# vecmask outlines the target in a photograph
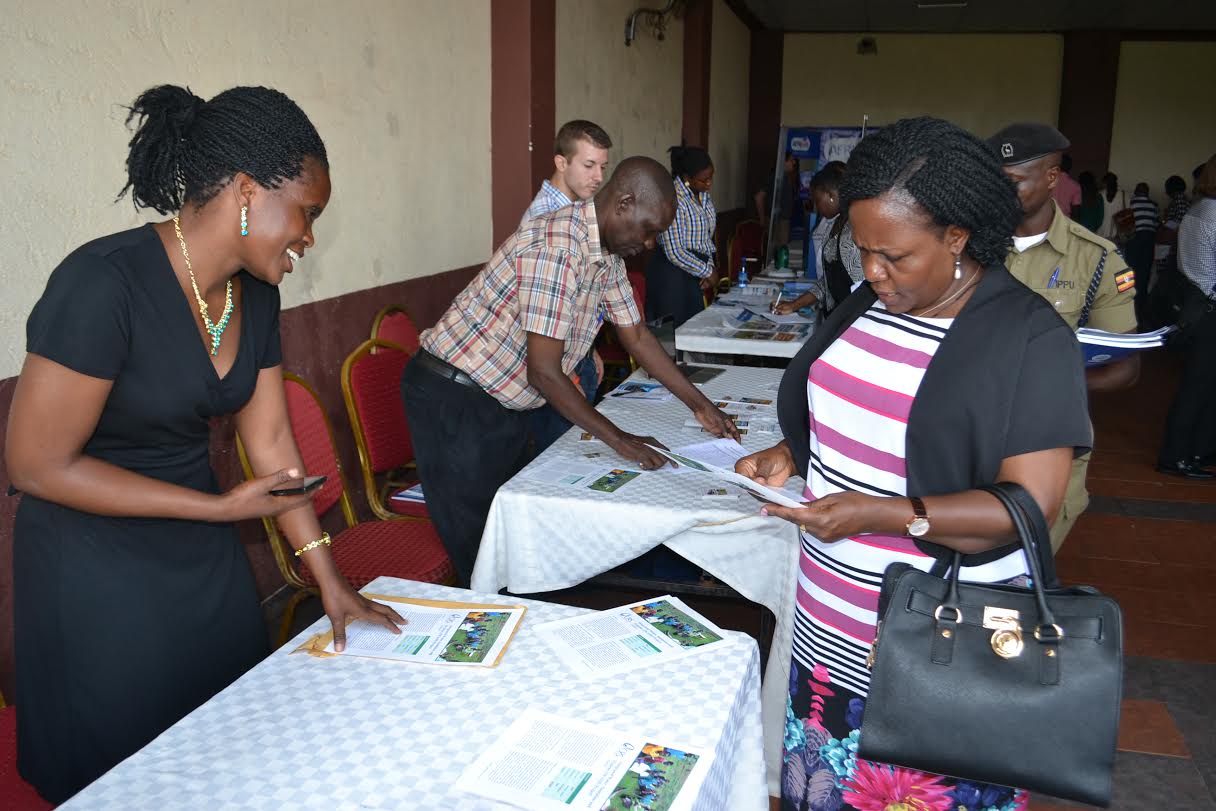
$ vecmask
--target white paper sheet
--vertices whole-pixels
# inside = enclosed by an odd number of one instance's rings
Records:
[[[529,708],[461,774],[455,784],[456,789],[536,811],[662,808],[681,811],[691,809],[714,754],[698,746],[672,742],[666,734],[651,735],[635,730],[615,730]]]
[[[733,640],[723,634],[722,630],[674,596],[666,595],[591,614],[536,626],[535,632],[550,645],[570,670],[581,679],[601,677],[629,671],[731,644]]]

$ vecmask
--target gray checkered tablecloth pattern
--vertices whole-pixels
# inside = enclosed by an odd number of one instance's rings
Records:
[[[675,347],[677,351],[702,354],[739,355],[791,358],[798,352],[809,337],[789,342],[728,338],[722,337],[722,333],[735,329],[747,329],[747,322],[728,328],[723,322],[731,321],[742,312],[743,307],[714,304],[698,313],[675,330]]]
[[[351,657],[324,659],[289,652],[310,636],[329,628],[324,618],[60,808],[123,811],[182,809],[247,811],[271,809],[365,810],[509,808],[451,788],[455,778],[529,706],[592,723],[659,731],[715,749],[716,758],[694,806],[698,809],[762,809],[767,807],[761,746],[758,649],[747,635],[731,633],[737,644],[612,679],[579,682],[532,630],[537,624],[585,613],[583,609],[382,577],[368,585],[368,592],[432,599],[528,605],[528,612],[498,668],[446,668]]]
[[[797,528],[786,520],[758,516],[759,503],[741,491],[738,499],[721,501],[703,499],[704,491],[718,482],[701,472],[675,473],[671,468],[643,473],[613,494],[533,482],[521,473],[499,489],[493,503],[471,583],[476,590],[494,593],[503,588],[526,594],[568,588],[633,559],[663,543],[748,598],[771,609],[777,621],[764,682],[763,713],[770,790],[777,794],[789,669],[799,544]],[[712,439],[710,435],[682,425],[692,415],[678,399],[662,403],[607,398],[599,409],[625,431],[653,436],[671,448]],[[783,370],[746,367],[725,367],[725,372],[701,387],[709,398],[749,396],[776,399],[776,388]],[[575,427],[532,463],[538,465],[561,459],[602,462],[607,466],[628,466],[603,443],[578,441],[581,431]],[[758,424],[754,418],[742,443],[750,452],[770,447],[783,438],[776,423]],[[798,478],[787,485],[791,494],[800,494],[804,483]],[[604,454],[597,460],[583,460],[587,451]]]

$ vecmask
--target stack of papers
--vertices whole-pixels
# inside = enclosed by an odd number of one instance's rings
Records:
[[[642,474],[638,471],[610,467],[594,463],[600,454],[583,454],[590,462],[583,462],[567,459],[556,459],[528,466],[518,475],[528,480],[570,488],[580,488],[605,493],[613,493]]]
[[[607,395],[607,397],[634,400],[641,400],[655,402],[665,402],[671,399],[673,395],[659,382],[628,381],[623,383]]]
[[[1086,367],[1102,366],[1143,350],[1164,346],[1168,334],[1177,329],[1171,325],[1146,333],[1114,333],[1088,328],[1077,329],[1077,337],[1084,348]]]
[[[392,495],[391,499],[395,501],[425,504],[425,498],[421,482],[411,487],[397,492]]]

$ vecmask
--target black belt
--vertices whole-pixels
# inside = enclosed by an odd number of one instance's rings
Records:
[[[421,349],[415,354],[414,359],[422,368],[439,377],[480,391],[484,391],[480,385],[467,374],[425,350]]]

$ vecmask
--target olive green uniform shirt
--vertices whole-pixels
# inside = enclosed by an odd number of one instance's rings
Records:
[[[1111,242],[1097,235],[1065,216],[1053,200],[1054,216],[1044,241],[1022,252],[1012,250],[1005,263],[1014,277],[1049,301],[1065,321],[1075,330],[1083,309],[1088,289],[1102,257],[1103,249],[1107,252],[1102,275],[1086,327],[1113,332],[1134,332],[1137,325],[1134,307],[1134,287],[1127,276],[1128,266]]]
[[[1102,274],[1090,311],[1087,327],[1118,333],[1133,332],[1137,325],[1134,307],[1134,287],[1127,264],[1117,252],[1114,244],[1068,218],[1053,200],[1054,216],[1044,241],[1022,252],[1012,249],[1005,263],[1012,275],[1047,300],[1074,330],[1078,328],[1088,291],[1105,249],[1106,255]],[[1061,512],[1050,530],[1053,551],[1058,550],[1074,523],[1089,504],[1085,483],[1090,453],[1074,460]]]

